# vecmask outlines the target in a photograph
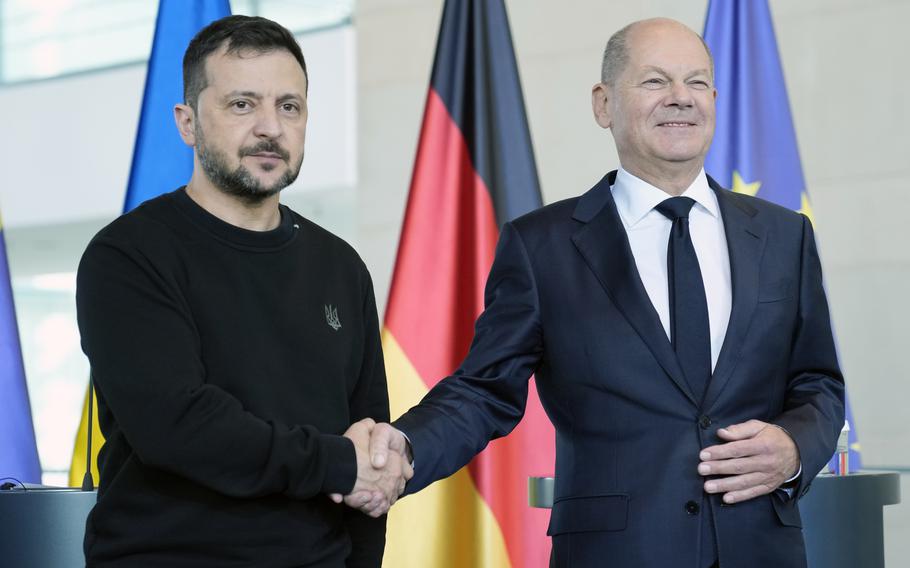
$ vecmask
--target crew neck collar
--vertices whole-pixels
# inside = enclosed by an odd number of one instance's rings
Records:
[[[290,211],[285,205],[279,205],[280,219],[279,225],[274,229],[266,231],[257,231],[241,228],[226,222],[212,214],[197,203],[188,195],[184,186],[173,193],[174,200],[178,208],[188,216],[193,222],[227,243],[246,249],[272,249],[280,247],[288,243],[295,235],[298,226],[294,222]]]

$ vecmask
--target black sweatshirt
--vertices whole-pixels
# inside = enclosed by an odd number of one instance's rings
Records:
[[[351,423],[365,417],[388,421],[389,407],[372,284],[367,269],[351,246],[282,205],[280,227],[266,232],[249,231],[225,223],[198,206],[182,188],[149,201],[105,227],[90,243],[79,266],[77,289],[78,321],[84,350],[89,359],[97,391],[100,425],[107,441],[99,454],[100,477],[98,501],[86,522],[85,549],[88,566],[197,567],[379,566],[384,546],[385,518],[373,519],[330,501],[327,492],[349,493],[357,477],[353,444],[341,435]]]

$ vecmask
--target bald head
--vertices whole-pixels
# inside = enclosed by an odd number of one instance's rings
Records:
[[[714,72],[713,57],[707,45],[701,36],[680,22],[666,18],[652,18],[631,23],[614,33],[608,41],[603,56],[601,74],[601,82],[608,85],[613,85],[616,79],[626,67],[629,61],[631,45],[642,36],[667,30],[684,31],[691,34],[699,40],[703,46],[710,62],[712,80]]]
[[[715,99],[717,95],[713,82],[713,63],[704,42],[692,30],[673,20],[654,19],[637,22],[621,30],[610,39],[605,55],[603,79],[592,88],[592,109],[598,125],[611,130],[621,165],[628,172],[674,195],[683,192],[700,172],[713,135],[716,114]]]

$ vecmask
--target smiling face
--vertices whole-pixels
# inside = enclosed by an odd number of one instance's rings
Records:
[[[626,40],[628,60],[611,85],[600,84],[594,87],[593,99],[595,116],[600,125],[612,130],[621,164],[629,172],[645,180],[666,177],[669,172],[697,173],[702,167],[713,136],[715,121],[715,92],[709,55],[697,35],[679,23],[668,20],[652,20],[639,23],[630,28]]]
[[[207,85],[199,94],[188,140],[195,148],[196,166],[210,183],[224,193],[242,198],[248,202],[258,202],[276,194],[296,179],[303,161],[307,116],[305,75],[298,61],[288,51],[276,50],[258,54],[254,53],[227,54],[223,48],[206,59]]]

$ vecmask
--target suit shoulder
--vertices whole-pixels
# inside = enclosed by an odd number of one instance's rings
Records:
[[[579,196],[575,196],[552,203],[532,211],[513,220],[511,224],[522,233],[527,231],[548,230],[555,228],[559,224],[571,221],[579,200]]]
[[[766,222],[772,222],[777,224],[799,226],[804,222],[805,216],[801,213],[758,197],[735,193],[731,191],[724,190],[730,202],[753,215],[757,215]]]

